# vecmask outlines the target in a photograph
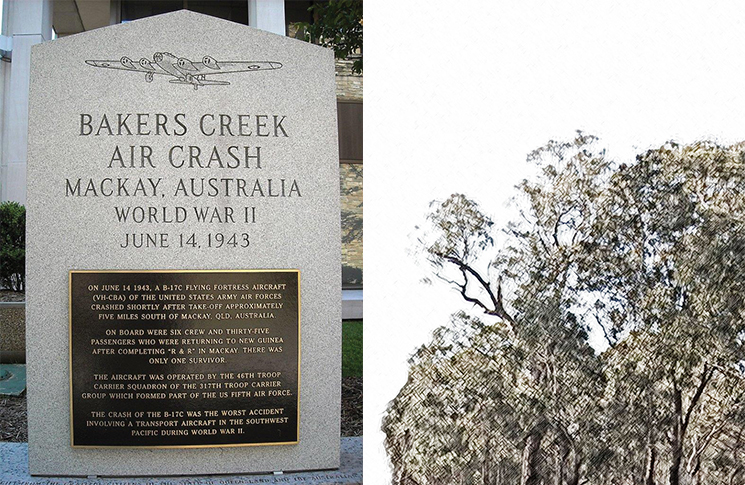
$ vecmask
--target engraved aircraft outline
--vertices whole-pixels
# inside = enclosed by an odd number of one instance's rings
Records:
[[[151,83],[156,75],[165,75],[175,77],[168,81],[173,84],[180,84],[193,85],[195,91],[201,86],[218,85],[230,85],[230,82],[210,79],[206,76],[230,73],[281,69],[282,63],[274,61],[218,61],[210,56],[204,56],[201,62],[193,62],[186,58],[179,58],[169,52],[155,52],[152,61],[144,57],[137,63],[125,55],[119,60],[86,60],[85,63],[94,67],[121,70],[144,73],[146,82]]]

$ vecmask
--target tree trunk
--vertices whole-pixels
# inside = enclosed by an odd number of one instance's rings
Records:
[[[565,475],[565,468],[571,450],[565,439],[559,437],[560,443],[555,451],[554,464],[554,485],[564,485]]]
[[[684,416],[682,402],[682,392],[679,388],[677,382],[673,381],[674,389],[673,397],[674,401],[675,416],[674,417],[675,421],[671,443],[672,447],[672,459],[670,469],[670,485],[680,485],[680,470],[683,459],[683,450],[686,431],[691,421],[693,412],[715,372],[715,368],[710,368],[708,364],[704,363],[700,381],[695,392],[691,398],[690,402]]]
[[[729,485],[735,485],[735,480],[737,476],[741,471],[742,470],[742,466],[738,465],[731,473],[729,477]]]
[[[680,485],[680,469],[682,461],[683,454],[681,445],[678,445],[673,448],[672,457],[671,463],[669,471],[669,485]]]
[[[491,454],[491,445],[490,436],[487,431],[485,443],[485,447],[482,459],[481,471],[482,473],[482,485],[494,485],[494,481],[492,477],[492,468],[496,460],[493,460]]]
[[[656,450],[654,446],[649,446],[648,451],[647,461],[645,469],[646,469],[644,483],[644,485],[655,485],[655,478],[656,454]]]
[[[700,485],[701,481],[701,472],[700,474],[701,466],[701,455],[699,454],[695,457],[695,461],[693,465],[693,469],[690,472],[690,476],[689,483],[692,485]]]
[[[567,485],[578,485],[580,480],[580,470],[582,461],[578,453],[575,448],[573,455],[573,461],[571,473],[566,481]]]
[[[527,437],[524,445],[521,463],[521,485],[538,485],[542,482],[538,472],[538,467],[540,459],[540,449],[545,427],[545,421],[542,420],[532,428]]]
[[[673,393],[674,407],[674,423],[672,433],[671,446],[672,450],[671,463],[669,470],[669,485],[680,485],[680,469],[683,457],[683,435],[682,437],[683,427],[682,392],[675,384]]]

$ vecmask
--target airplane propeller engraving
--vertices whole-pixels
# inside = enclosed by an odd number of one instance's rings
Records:
[[[282,64],[275,61],[218,61],[210,56],[205,56],[201,62],[193,62],[186,58],[179,58],[170,53],[164,52],[155,52],[152,61],[143,57],[137,63],[125,55],[119,60],[85,60],[86,64],[96,67],[144,73],[146,82],[151,83],[156,75],[165,75],[175,78],[169,80],[170,83],[192,85],[196,91],[200,86],[219,85],[229,85],[231,82],[210,79],[206,76],[230,73],[280,69]]]

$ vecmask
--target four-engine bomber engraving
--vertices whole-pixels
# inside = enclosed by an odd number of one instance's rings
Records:
[[[231,82],[210,79],[206,79],[208,75],[281,69],[282,63],[274,61],[218,61],[210,56],[204,56],[201,62],[193,62],[186,58],[179,58],[169,52],[155,52],[152,61],[143,57],[137,63],[125,55],[119,60],[85,60],[86,64],[96,67],[144,73],[146,82],[151,83],[156,75],[166,75],[176,78],[169,80],[170,83],[192,85],[195,91],[201,86],[216,85],[229,85]]]

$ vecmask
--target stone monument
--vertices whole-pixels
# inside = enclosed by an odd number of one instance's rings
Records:
[[[333,52],[313,45],[189,11],[180,11],[79,34],[33,46],[29,111],[27,293],[29,468],[33,475],[98,476],[221,474],[327,469],[339,467],[340,365],[341,352],[339,183]]]

